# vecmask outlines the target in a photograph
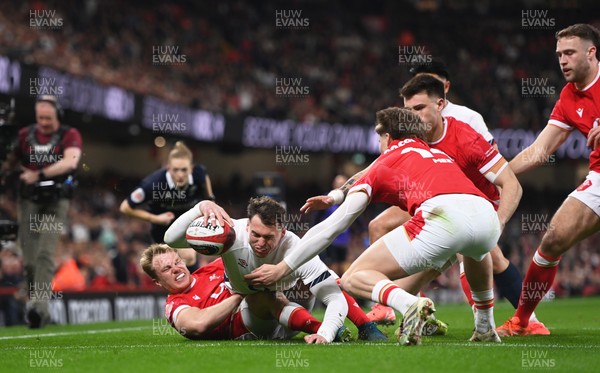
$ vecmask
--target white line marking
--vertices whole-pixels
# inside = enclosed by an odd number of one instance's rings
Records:
[[[153,327],[146,326],[142,327],[116,328],[112,329],[92,330],[72,332],[62,332],[52,333],[38,334],[15,336],[8,336],[0,337],[0,341],[1,340],[26,339],[31,338],[60,336],[75,335],[94,334],[109,333],[139,330],[150,329]]]
[[[231,341],[221,342],[194,342],[183,340],[171,343],[128,345],[82,345],[70,346],[48,347],[48,349],[72,350],[81,349],[146,348],[168,348],[166,347],[188,348],[223,347],[223,346],[246,347],[254,348],[258,346],[268,346],[303,345],[302,340],[284,341],[257,341],[235,342]],[[444,342],[442,341],[431,342],[425,341],[423,346],[450,346],[471,348],[476,347],[531,348],[564,349],[600,349],[600,345],[575,345],[552,344],[504,343],[497,344],[493,343]],[[8,336],[0,337],[0,340],[11,340],[26,339],[42,337],[53,337],[75,335],[82,335],[112,333],[147,330],[154,328],[150,326],[134,327],[90,330],[67,332],[61,332],[15,336]],[[372,343],[367,342],[360,345],[399,348],[398,343]],[[0,350],[22,350],[39,349],[39,347],[21,346],[1,347]],[[355,346],[359,344],[353,343],[333,343],[333,345],[342,346]],[[163,336],[157,335],[157,339]],[[598,328],[588,328],[593,330]]]

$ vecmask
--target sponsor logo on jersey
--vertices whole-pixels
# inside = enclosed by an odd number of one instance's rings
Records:
[[[576,111],[576,112],[580,118],[582,118],[583,112],[584,109],[582,108],[578,108]]]
[[[192,298],[194,300],[199,301],[201,298],[197,295],[193,295]]]
[[[213,281],[217,279],[219,279],[222,277],[216,274],[212,274],[209,278],[209,281]]]
[[[238,261],[238,263],[241,267],[246,268],[247,268],[248,264],[247,261],[241,258],[239,258]]]

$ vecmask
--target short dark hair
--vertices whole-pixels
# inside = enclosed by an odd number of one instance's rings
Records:
[[[248,203],[247,210],[248,219],[252,219],[257,214],[265,226],[275,226],[280,227],[285,214],[287,210],[281,204],[272,198],[267,196],[261,196],[259,197],[251,198]]]
[[[409,99],[415,95],[424,92],[430,97],[445,98],[444,85],[440,80],[430,75],[417,75],[408,81],[400,90],[400,95],[405,98]]]
[[[429,63],[426,63],[414,66],[410,68],[409,72],[414,76],[424,73],[427,74],[434,74],[444,78],[447,80],[450,80],[448,70],[445,64],[442,60],[433,60]]]
[[[376,134],[381,135],[387,132],[393,140],[408,138],[417,138],[425,140],[426,136],[426,127],[417,114],[413,113],[410,109],[395,107],[389,107],[385,109],[377,111],[376,116],[377,123],[375,128]]]
[[[580,23],[569,26],[557,32],[556,32],[555,36],[557,40],[561,38],[570,37],[578,37],[582,39],[587,40],[592,42],[596,48],[596,58],[600,61],[600,31],[595,27],[589,24]]]

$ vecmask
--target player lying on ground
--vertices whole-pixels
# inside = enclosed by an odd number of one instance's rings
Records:
[[[314,334],[323,325],[304,308],[287,300],[281,293],[261,292],[245,296],[230,291],[226,284],[222,260],[218,259],[190,274],[177,250],[165,244],[154,244],[143,252],[140,263],[145,272],[160,286],[169,292],[165,307],[165,315],[170,324],[183,336],[190,339],[216,340],[231,339],[289,339],[299,331]],[[308,341],[314,337],[309,336],[304,337]]]
[[[298,236],[286,230],[281,223],[287,213],[281,204],[269,197],[258,197],[250,200],[248,206],[248,218],[233,220],[233,229],[237,236],[232,246],[221,255],[225,267],[228,283],[233,291],[243,294],[252,294],[263,290],[284,291],[291,289],[300,280],[316,298],[328,306],[318,336],[324,338],[324,341],[331,342],[342,325],[346,315],[358,326],[360,339],[375,340],[387,340],[386,336],[379,331],[374,323],[370,322],[353,298],[342,292],[336,281],[337,275],[331,273],[318,257],[313,259],[279,282],[269,287],[251,287],[243,277],[264,263],[277,263],[290,253],[291,248],[300,240]],[[185,238],[185,232],[192,221],[201,216],[206,216],[202,210],[209,208],[221,208],[209,200],[201,203],[184,214],[171,225],[164,236],[165,242],[174,247],[190,247]]]
[[[398,334],[399,343],[406,345],[419,344],[424,323],[435,310],[432,300],[425,298],[419,298],[403,290],[392,281],[431,268],[441,272],[449,265],[449,260],[459,253],[464,255],[465,270],[478,311],[475,315],[475,329],[471,341],[500,341],[495,331],[493,315],[493,292],[491,259],[488,253],[496,244],[501,231],[498,217],[492,204],[444,152],[429,147],[424,140],[423,123],[418,116],[407,109],[389,108],[377,112],[376,132],[380,135],[380,156],[350,191],[345,201],[329,218],[309,230],[292,253],[276,265],[264,265],[246,277],[254,285],[267,285],[275,282],[315,256],[360,215],[371,201],[397,205],[409,211],[413,216],[408,222],[389,233],[369,247],[350,267],[342,278],[342,287],[353,295],[379,302],[392,307],[405,316]]]

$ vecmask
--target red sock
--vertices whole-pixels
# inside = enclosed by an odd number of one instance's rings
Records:
[[[297,307],[292,310],[288,320],[287,324],[289,328],[296,331],[300,331],[311,334],[316,334],[322,323],[311,315],[305,308],[301,307]]]
[[[561,257],[554,258],[540,253],[539,248],[534,255],[532,262],[529,267],[524,280],[518,307],[516,311],[515,316],[519,318],[521,327],[528,327],[530,317],[539,303],[550,289],[553,284]]]
[[[347,317],[355,326],[359,327],[366,323],[371,321],[369,319],[353,297],[348,294],[345,290],[341,290],[347,302],[348,306],[348,312]],[[339,286],[341,283],[341,279],[337,277],[336,281]]]
[[[471,289],[465,274],[463,271],[461,274],[460,272],[460,280],[463,291],[467,299],[470,306],[473,306],[475,303],[472,297]]]
[[[346,292],[347,291],[341,290],[347,302],[348,306],[348,312],[347,317],[352,323],[358,327],[370,321],[364,312],[357,303],[355,299]]]

